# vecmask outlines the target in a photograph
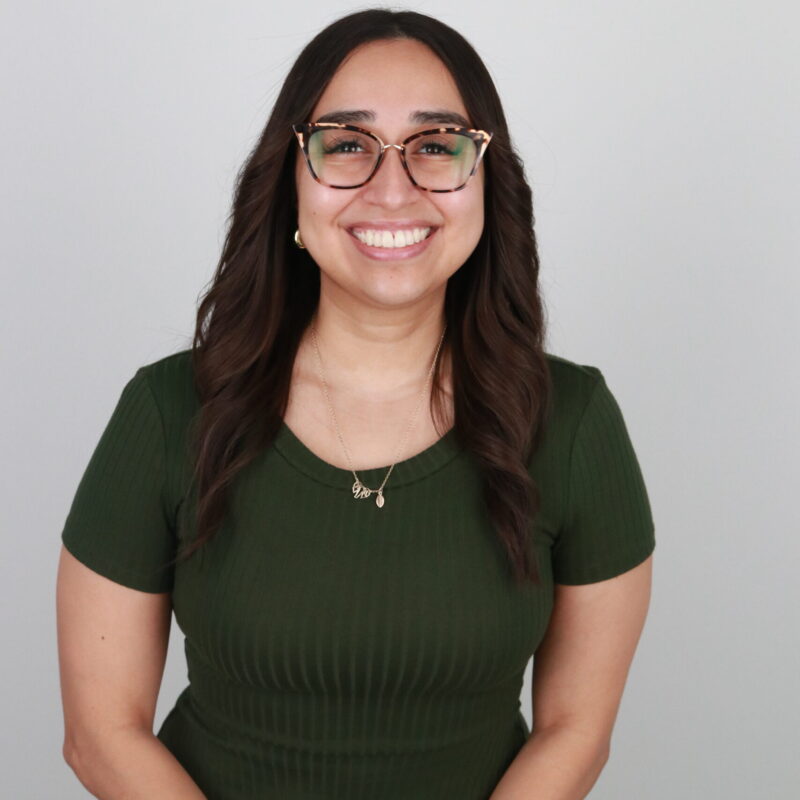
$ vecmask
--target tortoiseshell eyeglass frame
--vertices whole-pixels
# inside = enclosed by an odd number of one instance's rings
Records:
[[[304,156],[305,162],[313,178],[321,184],[332,188],[345,189],[359,188],[369,182],[380,167],[387,149],[394,146],[399,152],[402,165],[411,183],[424,191],[447,193],[463,189],[477,171],[486,150],[492,138],[493,133],[477,129],[458,127],[443,127],[428,129],[414,133],[399,144],[386,144],[373,132],[354,125],[341,123],[304,123],[291,125]],[[453,189],[429,189],[417,183],[411,174],[406,161],[405,150],[408,144],[419,137],[438,133],[461,133],[478,142],[478,151],[475,164],[463,184]],[[350,186],[335,185],[324,182],[314,171],[308,150],[308,142],[312,133],[320,129],[337,129],[354,131],[368,136],[377,141],[380,148],[374,168],[367,178],[361,183]]]

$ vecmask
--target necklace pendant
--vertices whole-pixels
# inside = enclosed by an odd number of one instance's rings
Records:
[[[378,493],[376,499],[376,505],[380,508],[382,508],[384,504],[384,496],[383,498],[382,490],[378,490]]]
[[[355,498],[358,499],[368,498],[373,491],[366,487],[357,479],[354,483],[352,487],[352,491]]]

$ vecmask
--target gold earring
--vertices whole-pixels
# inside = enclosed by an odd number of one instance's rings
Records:
[[[300,234],[299,227],[295,232],[294,237],[294,241],[298,248],[305,249],[305,246],[301,239]]]

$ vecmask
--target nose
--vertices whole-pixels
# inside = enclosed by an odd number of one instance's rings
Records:
[[[369,182],[364,187],[366,200],[388,207],[400,207],[416,199],[418,194],[421,190],[412,183],[402,163],[400,145],[388,145],[377,171]]]

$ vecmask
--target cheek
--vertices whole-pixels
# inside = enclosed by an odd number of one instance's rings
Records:
[[[349,199],[346,192],[322,186],[309,175],[305,176],[301,174],[296,181],[297,203],[296,211],[298,227],[307,234],[306,239],[310,242],[319,241],[328,237],[337,237],[341,231],[339,220],[346,209]]]
[[[476,228],[482,229],[484,221],[484,208],[482,191],[466,194],[450,207],[447,213],[452,227],[457,227],[463,230],[466,235],[472,236]]]
[[[450,210],[450,217],[451,227],[455,235],[453,241],[460,252],[462,257],[466,258],[474,249],[478,243],[483,233],[485,223],[484,216],[484,207],[482,191],[478,191],[473,194],[460,198],[461,202]]]
[[[315,217],[319,215],[324,207],[323,199],[318,196],[320,187],[307,172],[304,167],[305,174],[298,168],[296,175],[295,188],[297,196],[297,208],[299,221],[306,226],[313,225]]]

